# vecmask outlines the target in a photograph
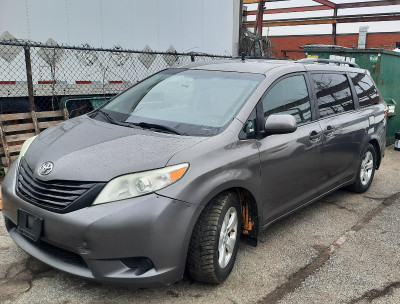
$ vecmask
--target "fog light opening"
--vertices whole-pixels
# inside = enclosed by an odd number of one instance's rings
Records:
[[[121,259],[121,262],[126,266],[134,270],[135,270],[135,275],[141,275],[145,273],[151,269],[154,268],[154,265],[150,259],[145,257],[132,257],[130,258],[125,258]]]

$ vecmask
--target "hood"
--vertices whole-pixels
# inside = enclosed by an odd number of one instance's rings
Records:
[[[25,155],[25,159],[33,171],[35,177],[41,180],[69,180],[106,182],[117,176],[137,172],[164,167],[172,156],[181,151],[207,139],[206,137],[193,137],[162,133],[120,126],[95,120],[85,115],[64,122],[54,126],[42,132],[33,142]],[[53,170],[47,175],[39,176],[38,169],[45,161],[51,161],[54,165]]]

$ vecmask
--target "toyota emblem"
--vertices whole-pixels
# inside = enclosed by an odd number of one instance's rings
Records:
[[[40,167],[38,171],[39,174],[42,175],[47,175],[52,171],[53,167],[54,166],[52,162],[48,161],[46,162],[44,162]]]

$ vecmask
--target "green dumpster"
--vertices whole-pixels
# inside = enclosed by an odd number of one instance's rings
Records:
[[[400,52],[396,52],[383,49],[359,49],[334,46],[309,45],[301,47],[306,53],[306,58],[311,58],[334,59],[354,62],[362,68],[369,70],[383,97],[388,106],[389,110],[387,133],[387,144],[394,144],[395,137],[395,133],[400,130]]]

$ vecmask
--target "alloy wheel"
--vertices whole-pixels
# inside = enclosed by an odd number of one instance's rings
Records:
[[[230,260],[232,256],[235,246],[237,239],[238,215],[236,210],[234,207],[230,207],[224,217],[220,233],[219,240],[218,250],[219,254],[218,262],[220,267],[222,268],[226,267]]]
[[[372,153],[369,151],[367,151],[362,160],[360,172],[360,178],[361,182],[363,185],[367,185],[369,183],[373,171],[374,161]]]

